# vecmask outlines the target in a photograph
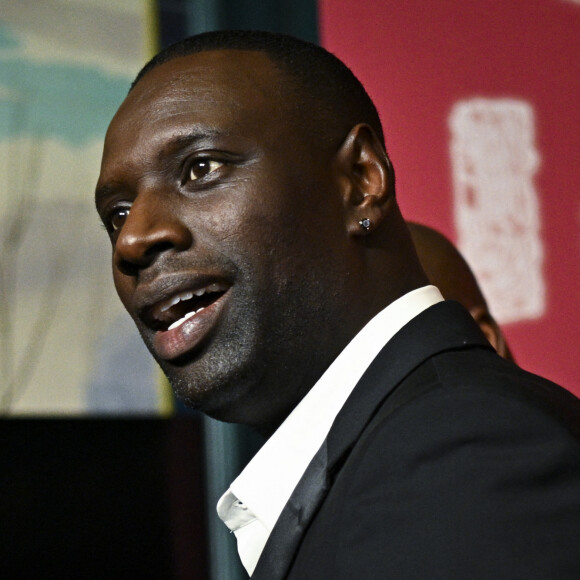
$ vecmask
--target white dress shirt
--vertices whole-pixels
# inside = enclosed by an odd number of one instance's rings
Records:
[[[367,324],[350,342],[277,430],[268,440],[231,485],[229,489],[220,499],[217,506],[218,515],[235,535],[241,561],[250,576],[253,572],[271,531],[289,498],[310,462],[324,441],[337,415],[361,377],[385,344],[408,322],[427,308],[443,299],[438,289],[433,286],[427,286],[408,293],[389,305],[372,319]]]

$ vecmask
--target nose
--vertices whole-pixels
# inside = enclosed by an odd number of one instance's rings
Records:
[[[178,212],[169,201],[151,191],[139,195],[133,203],[127,217],[118,234],[115,244],[113,258],[115,267],[124,274],[130,276],[137,276],[141,270],[148,268],[162,255],[169,252],[179,252],[187,249],[193,244],[193,237],[190,231],[179,217]]]

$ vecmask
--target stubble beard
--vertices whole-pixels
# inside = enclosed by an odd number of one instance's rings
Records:
[[[337,300],[324,281],[301,273],[285,279],[268,291],[238,282],[237,289],[247,288],[243,295],[236,296],[233,310],[228,312],[207,344],[189,358],[179,363],[158,360],[176,395],[186,405],[216,419],[228,422],[242,423],[258,427],[279,424],[309,390],[338,353],[336,338],[340,333],[336,311],[326,307],[329,301],[336,305]],[[268,303],[264,302],[264,295],[272,297]],[[144,335],[144,340],[153,353],[149,342]]]

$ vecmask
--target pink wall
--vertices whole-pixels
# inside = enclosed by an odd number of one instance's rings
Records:
[[[397,171],[398,195],[405,217],[434,226],[458,242],[458,230],[454,215],[454,185],[448,120],[454,103],[479,97],[496,100],[505,97],[529,104],[534,114],[534,147],[540,161],[531,181],[539,208],[539,228],[537,235],[544,255],[539,268],[546,299],[540,313],[502,325],[520,366],[550,378],[580,395],[580,332],[576,306],[580,301],[580,0],[475,0],[471,2],[444,0],[428,3],[423,0],[392,1],[319,0],[321,43],[352,67],[377,104],[385,129],[387,145]]]

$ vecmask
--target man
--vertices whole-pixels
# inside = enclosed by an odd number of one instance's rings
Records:
[[[379,118],[362,86],[342,63],[320,48],[288,37],[256,32],[216,32],[193,37],[163,51],[141,71],[107,131],[95,205],[112,240],[115,287],[146,343],[179,395],[189,404],[218,419],[247,424],[271,436],[218,503],[219,515],[236,535],[241,560],[253,578],[559,578],[579,578],[580,486],[579,401],[562,389],[498,357],[466,311],[429,286],[395,199],[393,170],[385,150]]]
[[[486,301],[471,268],[458,250],[445,236],[433,229],[419,223],[407,222],[422,266],[431,283],[438,287],[444,297],[449,300],[454,300],[460,303],[468,310],[483,332],[490,343],[503,358],[514,360],[511,352],[499,326],[491,314]]]

